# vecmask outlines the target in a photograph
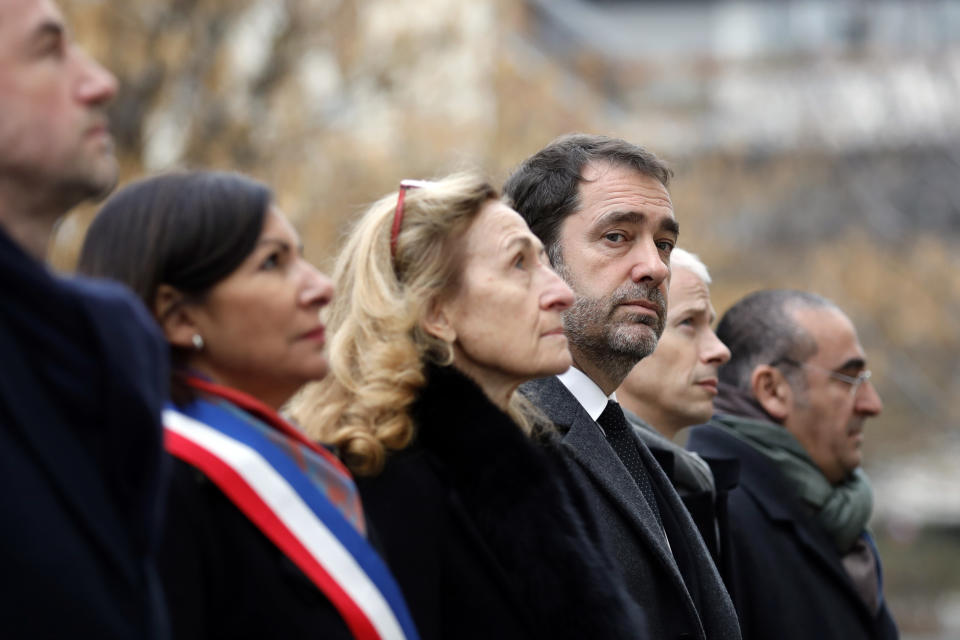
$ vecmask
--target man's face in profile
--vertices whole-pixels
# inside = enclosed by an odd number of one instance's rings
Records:
[[[883,405],[878,393],[869,381],[854,387],[849,380],[855,379],[866,367],[866,357],[851,320],[838,309],[803,308],[792,311],[796,325],[813,338],[817,346],[816,352],[799,366],[804,385],[795,385],[784,422],[785,427],[798,439],[812,459],[831,483],[838,484],[862,463],[862,449],[866,420],[882,413]],[[837,378],[836,374],[846,376],[846,380]]]
[[[49,0],[1,0],[0,5],[0,180],[30,189],[56,189],[58,197],[70,205],[109,190],[117,180],[117,166],[104,108],[116,94],[116,79],[75,44],[67,31],[60,10]]]

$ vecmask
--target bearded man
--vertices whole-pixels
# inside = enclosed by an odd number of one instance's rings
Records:
[[[571,287],[577,299],[563,317],[574,365],[565,374],[525,384],[522,391],[556,424],[569,455],[568,463],[600,525],[601,541],[613,554],[635,600],[645,609],[649,624],[648,635],[659,638],[737,639],[741,636],[732,603],[693,521],[666,475],[627,422],[613,392],[638,361],[652,353],[664,328],[671,256],[679,231],[667,187],[672,172],[649,151],[623,140],[580,134],[561,137],[522,163],[504,185],[505,194],[545,246],[553,266]]]

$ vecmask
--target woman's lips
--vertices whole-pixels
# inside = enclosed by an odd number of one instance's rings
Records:
[[[302,339],[311,340],[323,343],[325,339],[325,327],[321,326],[306,333],[301,336]]]

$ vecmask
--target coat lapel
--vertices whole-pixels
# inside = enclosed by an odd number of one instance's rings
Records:
[[[562,433],[566,451],[584,470],[594,483],[617,507],[664,569],[672,576],[677,586],[693,606],[689,593],[654,513],[647,504],[634,480],[598,427],[575,398],[556,377],[529,382],[524,390],[547,415]],[[669,482],[645,446],[640,446],[647,468],[657,473],[650,481],[661,485]]]

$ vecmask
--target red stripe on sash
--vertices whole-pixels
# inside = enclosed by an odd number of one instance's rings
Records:
[[[167,428],[165,432],[165,448],[169,453],[199,469],[224,492],[237,507],[314,582],[336,608],[357,640],[380,640],[380,635],[364,612],[316,560],[272,510],[236,471],[211,452]]]
[[[325,448],[312,441],[301,431],[282,418],[272,409],[252,396],[232,388],[221,385],[193,376],[188,376],[186,381],[189,386],[209,394],[223,398],[244,410],[254,415],[275,429],[309,448],[322,457],[344,475],[352,478],[351,474],[339,459]]]

